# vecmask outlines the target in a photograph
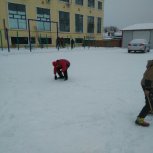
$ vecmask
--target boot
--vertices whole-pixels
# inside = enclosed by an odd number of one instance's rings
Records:
[[[65,81],[68,80],[68,74],[66,70],[64,73],[64,79]]]
[[[58,77],[60,78],[58,79],[64,79],[64,76],[62,75]]]
[[[59,71],[58,74],[59,75],[58,79],[64,79],[64,77],[61,71]]]
[[[135,120],[135,124],[136,124],[140,126],[148,127],[150,124],[148,122],[144,121],[144,118],[137,117],[136,122]]]
[[[153,111],[149,111],[149,113],[147,114],[153,115]]]

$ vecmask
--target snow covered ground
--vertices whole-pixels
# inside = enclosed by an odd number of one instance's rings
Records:
[[[64,49],[58,51],[53,47],[48,49],[34,49],[30,54],[29,50],[13,50],[9,53],[5,50],[0,52],[0,153],[146,153],[153,153],[153,116],[148,116],[146,119],[152,124],[147,128],[136,126],[134,122],[137,116],[144,104],[144,96],[141,88],[140,83],[147,61],[153,57],[153,50],[149,53],[132,53],[128,54],[127,49],[119,48],[75,48],[74,50]],[[71,65],[68,71],[69,77],[69,81],[57,80],[55,81],[53,75],[53,68],[50,62],[59,58],[65,58],[71,60]]]

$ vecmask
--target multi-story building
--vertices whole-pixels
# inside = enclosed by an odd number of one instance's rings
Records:
[[[17,46],[17,44],[24,45],[24,46],[29,44],[29,39],[32,45],[38,46],[41,44],[46,44],[50,46],[55,46],[57,37],[64,38],[65,42],[69,43],[72,38],[74,39],[76,43],[82,43],[84,39],[101,40],[103,35],[103,30],[104,4],[104,0],[0,0],[0,46],[7,47],[8,43],[11,46]]]

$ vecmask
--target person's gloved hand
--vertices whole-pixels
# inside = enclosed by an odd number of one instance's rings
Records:
[[[149,96],[150,91],[148,90],[144,90],[144,92],[145,96]]]
[[[55,75],[54,79],[57,80],[57,76]]]

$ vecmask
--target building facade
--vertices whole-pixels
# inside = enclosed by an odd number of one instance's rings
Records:
[[[103,30],[104,6],[104,0],[0,0],[0,45],[6,47],[9,45],[15,47],[18,45],[24,46],[28,45],[30,41],[33,46],[38,47],[42,45],[55,46],[56,44],[57,37],[63,38],[66,43],[69,43],[72,38],[75,40],[76,44],[82,43],[84,39],[97,40],[102,40]]]

